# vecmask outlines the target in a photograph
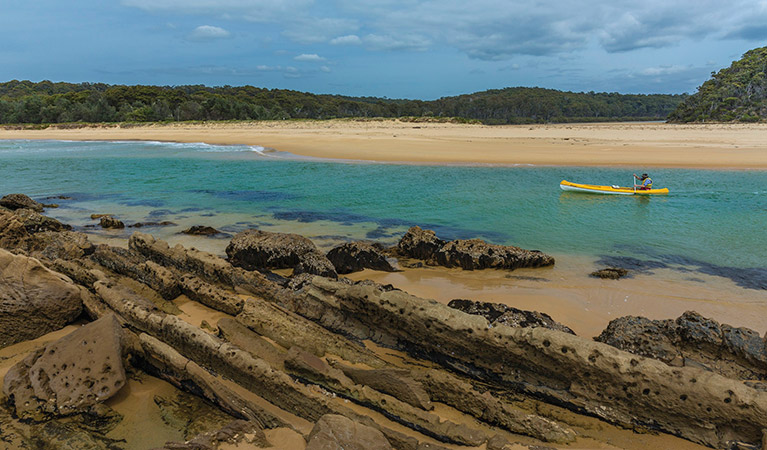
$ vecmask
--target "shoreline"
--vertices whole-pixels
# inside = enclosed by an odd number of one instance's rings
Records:
[[[258,146],[305,157],[344,162],[377,162],[401,164],[432,165],[617,167],[652,168],[680,168],[712,170],[767,170],[767,124],[703,124],[685,125],[648,122],[630,123],[509,125],[495,126],[440,123],[416,123],[393,120],[367,121],[332,120],[328,121],[280,121],[191,124],[187,123],[153,124],[125,127],[88,126],[80,128],[49,128],[40,130],[0,128],[0,140],[147,141]]]

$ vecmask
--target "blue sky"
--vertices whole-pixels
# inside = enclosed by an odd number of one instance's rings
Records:
[[[715,71],[727,66],[751,48],[767,45],[767,0],[694,1],[624,0],[521,1],[513,0],[213,0],[0,0],[0,81],[20,79],[121,84],[159,84],[249,85],[343,95],[430,99],[510,86],[537,86],[564,90],[633,93],[671,93],[692,92]]]

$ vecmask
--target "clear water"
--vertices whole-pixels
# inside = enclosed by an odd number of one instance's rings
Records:
[[[585,255],[625,264],[674,264],[712,271],[726,270],[756,282],[756,288],[767,289],[767,239],[763,236],[767,217],[767,171],[714,171],[659,169],[650,172],[656,187],[670,187],[671,195],[650,197],[604,196],[564,192],[557,186],[562,179],[593,184],[630,184],[632,180],[630,169],[568,167],[426,166],[323,161],[298,158],[285,153],[265,151],[258,147],[138,142],[0,141],[0,193],[22,192],[38,199],[58,195],[70,195],[72,200],[42,200],[62,205],[47,212],[80,227],[92,222],[90,213],[115,212],[125,221],[160,221],[191,217],[202,225],[214,221],[230,233],[249,227],[277,226],[284,231],[332,230],[331,240],[370,238],[389,243],[395,242],[411,224],[433,229],[444,239],[479,237],[498,244],[511,244],[555,254]]]

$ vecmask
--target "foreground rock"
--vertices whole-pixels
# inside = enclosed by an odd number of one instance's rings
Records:
[[[547,314],[534,311],[527,311],[518,309],[507,305],[461,299],[450,300],[447,306],[469,314],[479,315],[487,319],[491,325],[504,325],[512,327],[541,327],[564,332],[571,334],[576,334],[568,327],[555,321]]]
[[[490,244],[479,239],[459,240],[447,242],[437,238],[433,231],[424,230],[416,226],[411,228],[399,242],[398,247],[399,252],[409,257],[424,260],[428,263],[448,267],[460,267],[465,270],[478,270],[492,268],[513,270],[519,268],[533,268],[554,265],[554,258],[536,250],[527,250],[512,246],[505,246]]]
[[[226,254],[233,265],[249,270],[270,269],[299,268],[298,273],[308,273],[336,278],[337,274],[332,264],[324,255],[320,254],[314,243],[302,236],[294,234],[275,233],[258,230],[247,230],[237,234],[226,248]]]
[[[9,194],[0,198],[0,206],[13,210],[22,209],[30,209],[36,212],[43,212],[44,205],[23,194]]]
[[[336,269],[339,274],[346,274],[363,270],[368,269],[391,272],[396,271],[395,267],[379,246],[366,242],[349,242],[336,247],[330,250],[327,256]]]
[[[360,424],[340,415],[330,414],[324,416],[317,421],[308,438],[306,450],[334,450],[338,449],[351,450],[389,450],[393,448],[380,430]]]
[[[24,248],[26,245],[26,240],[34,234],[47,231],[57,232],[71,230],[71,226],[63,224],[57,220],[41,215],[34,211],[29,209],[19,209],[15,211],[11,211],[6,209],[0,209],[0,247],[8,249]]]
[[[737,328],[708,319],[697,313],[688,311],[675,320],[652,320],[642,317],[627,316],[611,321],[608,326],[595,340],[632,353],[659,360],[674,366],[688,366],[701,368],[733,378],[745,380],[767,380],[767,350],[764,339],[755,331],[745,328]]]
[[[11,369],[4,378],[3,391],[15,409],[18,418],[40,421],[51,415],[68,415],[83,412],[113,396],[125,383],[125,372],[122,364],[121,327],[113,315],[109,315],[87,325],[31,354]]]
[[[483,317],[466,314],[439,303],[418,298],[400,291],[384,291],[374,286],[351,285],[315,277],[293,309],[337,331],[381,342],[394,342],[396,347],[431,359],[484,381],[591,414],[626,427],[643,427],[671,432],[692,441],[718,448],[728,448],[735,440],[754,445],[760,444],[767,414],[767,395],[732,379],[692,367],[671,367],[662,362],[634,355],[604,344],[546,328],[491,327]]]
[[[44,267],[38,260],[20,255],[15,255],[0,248],[0,348],[22,341],[36,338],[50,332],[61,328],[79,316],[83,308],[79,289],[67,278]]]

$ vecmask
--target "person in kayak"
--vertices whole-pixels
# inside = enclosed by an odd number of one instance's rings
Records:
[[[635,174],[634,175],[635,179],[639,178],[641,182],[641,184],[635,184],[634,187],[641,190],[648,190],[652,189],[652,185],[653,183],[651,178],[645,173],[640,177]]]

